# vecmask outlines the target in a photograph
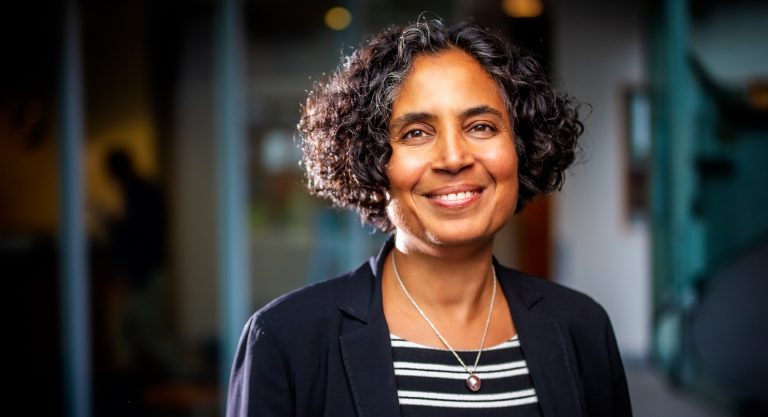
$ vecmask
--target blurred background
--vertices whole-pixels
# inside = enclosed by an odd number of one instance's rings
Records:
[[[385,237],[362,225],[356,215],[335,210],[305,192],[294,139],[300,104],[314,81],[321,80],[355,44],[386,26],[438,15],[449,22],[472,16],[538,54],[559,83],[582,102],[586,128],[580,161],[571,169],[563,193],[538,199],[498,235],[496,254],[504,263],[590,294],[609,311],[627,369],[636,416],[768,416],[768,98],[768,2],[751,0],[585,1],[549,0],[314,0],[276,1],[237,0],[33,1],[4,2],[0,15],[3,62],[0,82],[0,274],[3,278],[9,399],[29,414],[51,416],[221,416],[233,350],[247,316],[279,294],[351,269],[375,253]]]

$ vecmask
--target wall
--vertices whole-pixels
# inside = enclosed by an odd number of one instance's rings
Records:
[[[181,337],[186,341],[197,341],[217,334],[217,280],[218,272],[216,264],[217,240],[215,220],[215,151],[213,117],[214,113],[213,56],[211,30],[207,24],[191,24],[182,46],[175,119],[175,129],[173,173],[172,244],[176,278],[175,285],[178,290],[177,312],[179,316]]]
[[[751,81],[768,75],[768,50],[765,46],[765,39],[768,39],[768,2],[737,2],[733,4],[718,4],[694,22],[691,32],[691,46],[706,68],[717,81],[739,88],[747,81]]]
[[[622,94],[626,86],[641,84],[644,76],[643,16],[639,5],[628,3],[590,1],[572,2],[561,0],[553,4],[553,59],[556,73],[561,77],[566,89],[580,100],[591,105],[592,109],[584,108],[586,116],[582,161],[571,169],[563,192],[556,196],[554,214],[555,256],[555,276],[559,282],[587,293],[603,305],[610,315],[623,357],[645,357],[649,346],[650,307],[649,235],[646,223],[631,222],[626,214],[624,172],[624,133]]]

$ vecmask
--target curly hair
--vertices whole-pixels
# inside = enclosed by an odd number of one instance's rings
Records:
[[[376,35],[343,59],[337,70],[324,81],[315,83],[302,107],[298,142],[303,154],[302,163],[306,171],[307,185],[311,193],[330,200],[335,206],[356,209],[363,220],[386,232],[394,228],[386,214],[387,203],[382,196],[389,187],[386,166],[392,154],[388,133],[388,124],[393,104],[416,56],[436,53],[452,48],[458,48],[473,57],[497,83],[512,122],[518,159],[519,190],[516,212],[520,211],[536,195],[562,189],[565,169],[574,161],[577,141],[583,130],[578,113],[578,105],[573,98],[557,90],[549,79],[546,72],[533,56],[510,44],[487,28],[467,21],[448,27],[439,20],[426,20],[399,27],[391,27]]]

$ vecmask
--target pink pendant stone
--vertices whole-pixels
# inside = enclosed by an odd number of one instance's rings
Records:
[[[473,392],[476,392],[480,390],[481,386],[481,380],[478,376],[473,373],[467,378],[466,383],[467,387]]]

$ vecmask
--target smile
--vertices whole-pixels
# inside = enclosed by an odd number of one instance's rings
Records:
[[[455,202],[469,200],[474,196],[479,194],[479,192],[473,191],[466,191],[464,192],[454,193],[435,195],[431,196],[430,198],[445,202]]]
[[[453,210],[462,209],[468,207],[478,201],[483,192],[483,188],[475,185],[459,185],[440,188],[433,191],[425,195],[431,203],[438,207],[447,208]]]

